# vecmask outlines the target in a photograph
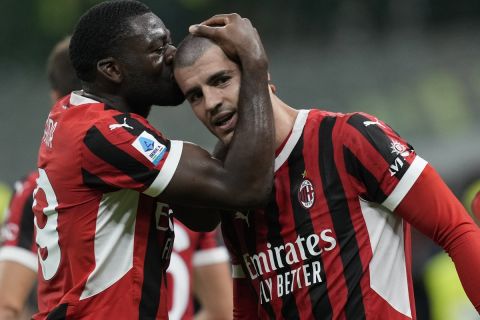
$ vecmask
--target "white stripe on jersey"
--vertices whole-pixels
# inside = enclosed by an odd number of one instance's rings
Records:
[[[200,250],[195,251],[192,262],[195,267],[201,266],[205,266],[220,263],[229,262],[229,256],[227,251],[225,247],[215,247],[215,248]]]
[[[89,104],[100,103],[100,102],[83,96],[80,94],[84,91],[82,90],[79,91],[75,91],[71,93],[69,104],[76,106],[84,104]]]
[[[104,194],[99,206],[99,210],[97,216],[94,247],[95,261],[95,268],[89,276],[84,289],[80,297],[80,300],[86,299],[103,291],[112,285],[125,275],[133,266],[134,235],[137,210],[139,198],[140,194],[136,191],[125,189],[118,191]]]
[[[396,310],[405,315],[411,318],[411,314],[410,301],[408,287],[407,268],[405,259],[404,232],[403,220],[379,204],[373,203],[360,199],[360,206],[367,228],[373,256],[369,264],[370,284],[371,288],[375,291]]]
[[[310,110],[299,110],[291,133],[286,143],[281,151],[275,160],[275,167],[274,171],[277,171],[283,164],[287,160],[303,133],[303,130],[305,126],[308,116]]]
[[[160,171],[157,176],[153,182],[143,193],[149,196],[154,197],[158,196],[166,188],[174,174],[176,170],[181,157],[183,146],[183,142],[176,140],[171,140],[170,150],[168,156],[163,165]]]
[[[387,198],[382,204],[384,206],[393,212],[411,188],[425,168],[428,162],[423,159],[417,155],[408,169],[403,176],[394,189]]]
[[[38,264],[37,255],[31,251],[21,247],[13,246],[4,246],[0,248],[0,261],[9,261],[18,263],[30,269],[36,273],[38,268]]]

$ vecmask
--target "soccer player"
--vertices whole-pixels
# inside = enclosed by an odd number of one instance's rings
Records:
[[[33,171],[23,179],[15,183],[15,192],[7,210],[7,216],[0,233],[0,278],[0,320],[13,319],[18,319],[25,305],[26,300],[34,285],[37,274],[37,251],[35,242],[32,206],[33,200],[32,196],[38,176],[38,171]],[[81,88],[80,81],[76,76],[70,61],[68,50],[70,38],[66,37],[56,45],[50,54],[47,63],[47,74],[50,86],[50,98],[54,102],[74,90]]]
[[[238,211],[235,215],[225,214],[222,218],[222,231],[227,246],[232,256],[234,284],[234,319],[412,319],[416,318],[410,266],[410,225],[414,226],[441,245],[452,256],[466,292],[476,309],[480,311],[480,231],[435,171],[408,143],[386,124],[373,116],[363,113],[342,114],[319,110],[295,110],[281,100],[269,86],[274,113],[276,154],[274,184],[269,203],[263,209]],[[197,117],[220,141],[216,153],[220,158],[232,145],[238,114],[238,104],[242,97],[239,87],[244,75],[243,69],[209,39],[188,36],[177,48],[174,71],[177,81]],[[209,23],[222,23],[221,17],[211,19]],[[205,29],[202,25],[191,28],[197,31]]]
[[[198,320],[205,319],[232,319],[232,286],[228,254],[224,246],[219,244],[217,230],[210,232],[194,232],[187,228],[179,221],[174,218],[175,238],[169,266],[167,270],[167,280],[169,296],[169,319],[173,320],[180,319],[185,320],[194,319]],[[196,297],[200,303],[200,309],[195,314],[194,298]]]
[[[244,73],[240,91],[243,97],[239,102],[237,128],[225,161],[221,162],[196,145],[167,139],[146,120],[152,105],[177,105],[185,99],[173,78],[172,62],[175,49],[171,44],[169,31],[158,17],[142,2],[123,0],[103,2],[89,9],[80,19],[75,27],[70,44],[70,58],[84,89],[67,96],[54,105],[47,119],[38,157],[39,176],[33,204],[36,241],[39,247],[39,285],[38,296],[39,312],[33,319],[162,319],[167,317],[166,288],[164,279],[173,243],[173,217],[170,205],[177,205],[225,208],[251,208],[266,202],[273,177],[273,124],[267,72],[268,60],[255,30],[249,22],[237,15],[227,15],[224,25],[214,27],[216,33],[211,37],[240,62]],[[212,210],[207,208],[202,214],[188,215],[189,211],[176,210],[176,216],[185,224],[198,230],[209,230],[216,225]]]

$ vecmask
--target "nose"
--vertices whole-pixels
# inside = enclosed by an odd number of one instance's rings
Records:
[[[206,89],[205,88],[203,93],[204,95],[205,106],[208,112],[215,112],[219,110],[219,109],[222,104],[223,100],[221,93],[219,89],[214,87],[210,87]]]
[[[175,53],[176,55],[176,47],[172,45],[168,45],[168,48],[166,49],[165,56],[165,62],[168,64],[173,64]]]

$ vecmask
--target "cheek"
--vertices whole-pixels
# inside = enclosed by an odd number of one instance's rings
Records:
[[[231,85],[231,90],[230,94],[232,101],[235,106],[239,105],[238,104],[240,89],[240,85],[238,82],[238,85],[232,86]]]

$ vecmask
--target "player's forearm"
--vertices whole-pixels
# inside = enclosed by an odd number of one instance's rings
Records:
[[[475,224],[462,205],[445,184],[432,167],[427,166],[415,184],[402,201],[395,212],[401,215],[415,227],[433,240],[447,252],[455,263],[458,274],[466,293],[476,309],[480,311],[480,275],[478,271],[480,267],[480,229]]]
[[[259,206],[265,202],[272,187],[274,162],[274,142],[275,132],[273,122],[273,115],[271,102],[268,89],[268,73],[261,63],[257,64],[250,62],[242,66],[242,79],[239,97],[238,114],[238,120],[234,135],[224,162],[225,169],[229,172],[231,182],[237,190],[242,191],[237,195],[246,199],[245,207]]]
[[[462,241],[458,241],[457,245],[449,250],[449,254],[454,262],[461,282],[466,294],[478,312],[480,313],[480,290],[479,286],[480,282],[480,274],[479,270],[480,262],[480,236],[475,233],[467,233],[462,237]]]

